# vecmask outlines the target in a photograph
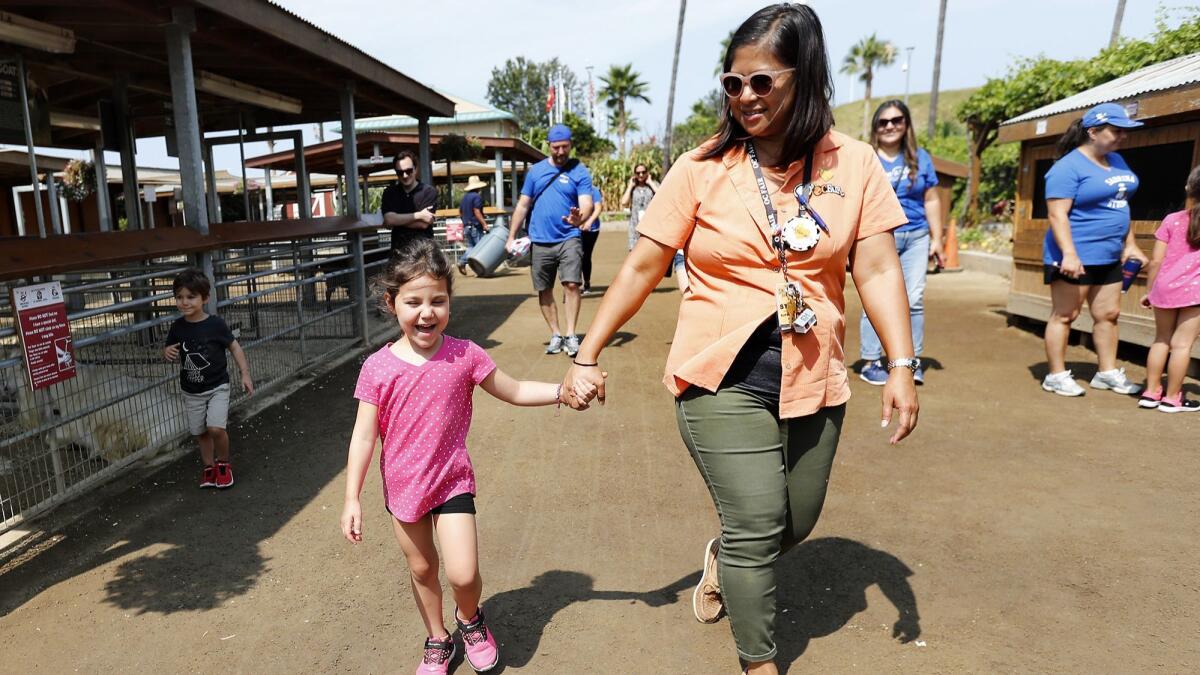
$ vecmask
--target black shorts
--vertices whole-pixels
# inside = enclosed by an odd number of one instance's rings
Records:
[[[1062,281],[1075,285],[1094,285],[1099,286],[1122,282],[1122,263],[1118,261],[1113,263],[1097,265],[1084,265],[1085,273],[1078,278],[1072,278],[1062,274],[1059,267],[1051,265],[1044,265],[1044,283],[1048,285],[1055,281]]]
[[[451,498],[442,504],[431,509],[428,513],[432,515],[457,514],[461,513],[472,514],[476,514],[474,496],[470,493],[462,493]]]

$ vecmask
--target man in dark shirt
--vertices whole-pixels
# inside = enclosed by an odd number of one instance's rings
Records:
[[[392,227],[391,249],[397,252],[409,241],[417,237],[433,237],[434,208],[436,203],[437,193],[435,188],[419,181],[415,157],[410,151],[404,150],[395,155],[394,164],[398,179],[397,183],[389,186],[384,190],[381,207],[384,224]]]

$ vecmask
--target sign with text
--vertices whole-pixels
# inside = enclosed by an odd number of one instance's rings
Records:
[[[16,287],[11,290],[11,303],[16,313],[17,327],[23,349],[27,375],[32,388],[41,389],[74,377],[77,373],[69,324],[61,286],[58,281],[30,286]]]

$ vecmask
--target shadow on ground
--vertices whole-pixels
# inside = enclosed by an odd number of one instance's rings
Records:
[[[41,550],[8,563],[0,577],[0,616],[4,616],[53,585],[119,560],[105,585],[105,601],[130,613],[170,613],[214,608],[251,590],[269,565],[258,545],[275,534],[344,469],[345,451],[330,452],[331,445],[345,448],[357,408],[351,396],[363,356],[311,381],[301,389],[252,418],[229,426],[237,484],[228,490],[197,490],[200,464],[193,455],[185,456],[112,498],[104,500],[78,520],[46,538]],[[498,344],[487,337],[528,297],[526,295],[456,296],[452,332],[489,347]]]
[[[849,539],[830,537],[806,541],[781,557],[777,563],[777,616],[776,620],[777,662],[784,673],[803,654],[812,639],[829,635],[848,625],[855,615],[867,609],[866,590],[876,584],[898,613],[890,636],[903,644],[917,639],[921,632],[916,599],[908,579],[914,573],[902,561],[888,553]],[[667,586],[636,596],[654,607],[680,601],[691,602],[691,591],[701,576],[699,570]],[[727,635],[731,641],[726,617],[721,620]]]

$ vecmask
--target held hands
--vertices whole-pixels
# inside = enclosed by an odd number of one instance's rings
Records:
[[[172,344],[164,348],[163,355],[166,361],[174,363],[178,361],[179,355],[179,344]]]
[[[562,401],[575,410],[586,410],[594,398],[603,406],[605,402],[605,381],[608,376],[607,372],[603,371],[597,366],[580,366],[572,365],[568,370],[562,384]]]
[[[362,541],[362,520],[360,503],[356,500],[353,501],[347,500],[341,518],[341,526],[342,532],[345,538],[352,543],[358,543]]]
[[[882,412],[881,427],[887,428],[891,423],[894,410],[899,412],[898,425],[888,442],[894,445],[898,443],[910,434],[917,424],[919,407],[912,371],[904,367],[895,367],[890,372],[882,394]]]

